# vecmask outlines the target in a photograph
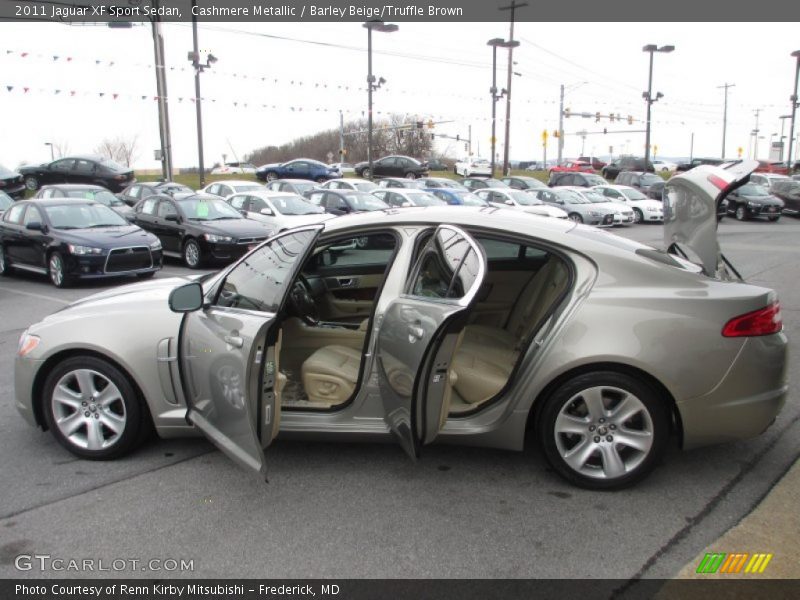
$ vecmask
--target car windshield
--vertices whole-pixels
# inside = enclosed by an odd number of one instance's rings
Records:
[[[365,211],[383,210],[390,207],[385,202],[371,194],[360,192],[354,192],[352,193],[347,193],[344,195],[351,207],[356,210]]]
[[[2,165],[0,165],[0,178],[7,178],[19,176],[19,173],[17,173],[8,169]]]
[[[193,196],[191,197],[177,200],[181,209],[188,219],[203,221],[209,221],[229,219],[242,219],[241,214],[222,200],[214,198]]]
[[[4,192],[0,191],[0,210],[5,210],[9,208],[13,203],[13,199]]]
[[[634,201],[647,199],[647,196],[638,190],[633,188],[628,189],[624,189],[620,190],[628,199]]]
[[[350,182],[358,191],[366,192],[370,192],[373,190],[378,188],[379,186],[373,182],[369,181],[363,181],[359,182]]]
[[[295,189],[299,194],[303,194],[310,190],[314,189],[316,186],[312,183],[305,183],[299,182],[301,183],[294,183],[292,184]],[[259,189],[257,186],[255,189]]]
[[[664,180],[660,176],[648,173],[641,176],[640,180],[641,184],[652,185],[652,184],[661,182]]]
[[[443,201],[429,193],[407,193],[406,196],[415,206],[436,206],[445,204]]]
[[[116,162],[110,159],[102,159],[99,164],[112,171],[122,172],[130,170],[130,168],[123,166]]]
[[[594,203],[604,203],[609,202],[609,199],[604,196],[596,191],[591,190],[587,190],[582,192],[583,196],[591,202]]]
[[[507,185],[502,182],[497,180],[487,179],[485,182],[488,188],[489,187],[504,188],[508,187]]]
[[[323,213],[324,211],[321,207],[313,205],[306,201],[302,197],[295,195],[287,195],[285,196],[272,197],[270,200],[278,211],[284,215],[302,215]]]
[[[116,226],[126,226],[130,224],[115,212],[102,204],[92,204],[77,203],[73,204],[66,204],[43,206],[52,227],[56,229],[83,229]]]
[[[601,185],[606,183],[606,180],[602,177],[598,175],[591,174],[587,174],[583,176],[590,185]]]
[[[745,196],[763,196],[765,197],[770,195],[768,191],[764,187],[757,184],[749,183],[741,187],[738,193]]]
[[[157,186],[159,192],[165,193],[171,195],[177,193],[193,193],[193,190],[187,186],[181,184],[172,183],[168,184]]]
[[[105,190],[78,190],[73,189],[65,191],[66,197],[94,200],[106,206],[120,206],[125,204],[111,193]]]
[[[533,194],[527,192],[519,191],[513,191],[507,193],[514,201],[521,205],[529,206],[542,204],[542,202],[536,198]]]
[[[263,186],[256,184],[239,184],[232,186],[235,192],[238,193],[258,190],[263,189]]]
[[[454,191],[453,193],[460,199],[463,205],[472,206],[486,206],[488,203],[483,199],[471,192],[467,191]]]
[[[572,204],[588,204],[591,202],[584,198],[579,194],[573,191],[569,190],[553,190],[559,199]]]

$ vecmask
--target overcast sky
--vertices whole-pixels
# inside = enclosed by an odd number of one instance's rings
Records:
[[[665,97],[653,106],[652,140],[661,156],[688,156],[693,132],[695,156],[721,153],[723,91],[716,88],[727,82],[736,84],[729,92],[727,154],[734,157],[738,146],[748,155],[756,122],[755,110],[760,108],[758,157],[767,158],[770,134],[781,132],[780,116],[789,113],[795,64],[789,53],[798,49],[797,23],[658,24],[518,22],[515,36],[522,44],[515,52],[512,116],[511,157],[518,160],[542,160],[541,132],[557,129],[559,84],[571,87],[564,104],[574,112],[633,115],[634,125],[575,118],[565,120],[565,132],[622,131],[626,133],[586,136],[584,152],[598,155],[626,153],[644,154],[644,134],[626,130],[644,130],[645,103],[640,96],[647,86],[648,55],[640,50],[647,43],[676,45],[673,54],[656,54],[653,89]],[[67,145],[71,153],[91,153],[104,137],[138,137],[137,168],[157,168],[152,151],[159,147],[152,36],[149,25],[116,31],[104,27],[34,23],[0,25],[0,163],[10,167],[49,159],[48,141]],[[338,126],[340,109],[347,119],[361,117],[366,108],[366,32],[359,23],[209,23],[200,25],[200,50],[212,52],[219,61],[202,75],[206,165],[227,156],[229,161],[260,146],[285,143],[296,137]],[[453,121],[435,127],[434,133],[466,136],[471,125],[474,153],[489,157],[490,134],[491,37],[508,37],[507,24],[401,23],[398,33],[374,35],[374,72],[388,81],[375,95],[375,111],[414,113],[424,120]],[[186,168],[197,164],[193,74],[186,56],[192,45],[190,24],[164,24],[164,30],[174,165]],[[566,135],[565,157],[576,157],[582,150],[579,135]],[[437,141],[437,147],[457,157],[464,154],[463,143]],[[498,87],[506,87],[506,51],[499,51]],[[498,140],[501,145],[506,102],[498,102]],[[556,156],[555,139],[549,138],[548,159]]]

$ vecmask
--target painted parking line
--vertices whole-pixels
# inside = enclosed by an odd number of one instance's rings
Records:
[[[3,291],[30,297],[41,299],[66,305],[71,304],[74,300],[65,300],[61,298],[58,298],[47,295],[21,291],[4,288]]]

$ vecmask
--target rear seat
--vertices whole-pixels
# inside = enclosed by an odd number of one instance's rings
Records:
[[[523,290],[505,328],[500,328],[481,325],[469,325],[465,327],[463,340],[453,360],[452,367],[457,376],[454,387],[459,396],[468,404],[478,404],[495,396],[507,383],[519,355],[521,345],[567,285],[569,272],[561,259],[551,256],[546,264],[536,273]]]

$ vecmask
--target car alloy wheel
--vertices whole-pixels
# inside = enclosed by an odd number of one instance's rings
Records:
[[[634,223],[641,223],[643,220],[643,215],[640,209],[636,208],[633,209],[634,213]]]
[[[33,176],[27,176],[24,182],[26,188],[30,191],[36,191],[39,187],[39,183],[37,178]]]
[[[737,220],[742,221],[746,220],[747,218],[747,214],[746,209],[743,205],[739,205],[736,209],[735,214]]]
[[[371,178],[371,174],[369,168],[364,168],[361,175],[361,178],[365,179],[369,179]]]
[[[583,223],[583,219],[581,215],[577,213],[569,213],[568,218],[572,221],[576,223]]]
[[[559,387],[545,402],[538,421],[540,440],[548,462],[565,478],[580,486],[593,489],[617,489],[628,486],[645,477],[661,459],[666,448],[670,421],[669,410],[664,400],[646,383],[636,377],[611,371],[596,371],[571,378]]]
[[[192,269],[196,269],[200,267],[202,262],[202,256],[200,247],[196,241],[190,239],[185,243],[183,255],[184,261],[187,266]]]
[[[65,271],[65,264],[63,258],[59,252],[53,252],[50,257],[48,262],[50,281],[57,287],[62,288],[67,286],[71,281]]]
[[[71,357],[59,363],[45,381],[43,398],[45,418],[48,426],[59,443],[74,454],[84,458],[99,460],[114,458],[127,452],[144,437],[143,433],[147,430],[145,415],[137,395],[127,377],[113,365],[102,359],[92,356]]]
[[[275,180],[279,178],[278,177],[276,173],[272,172],[268,172],[267,174],[266,172],[266,181],[270,182]]]
[[[416,178],[416,174],[412,172],[410,172],[406,174],[406,179],[411,180],[415,180]]]
[[[6,275],[9,269],[5,255],[4,248],[0,245],[0,275]]]

